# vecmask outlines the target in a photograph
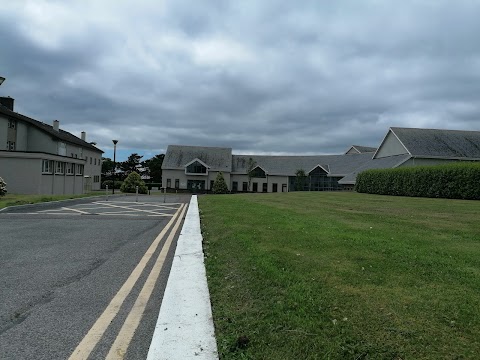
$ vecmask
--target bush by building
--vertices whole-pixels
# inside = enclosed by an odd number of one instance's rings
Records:
[[[0,177],[0,197],[6,195],[7,191],[6,183],[3,179],[3,178]]]
[[[127,193],[134,193],[136,192],[136,188],[138,185],[138,192],[141,194],[146,194],[147,192],[147,187],[144,182],[141,178],[139,174],[135,172],[131,172],[123,182],[122,186],[120,188],[121,191]]]
[[[228,193],[228,188],[226,183],[222,172],[219,172],[217,175],[213,185],[213,193],[218,194],[224,194]]]
[[[480,163],[474,162],[458,162],[441,165],[433,166],[421,166],[390,169],[382,169],[368,170],[358,174],[355,188],[356,192],[376,194],[421,197],[463,199],[480,199]]]

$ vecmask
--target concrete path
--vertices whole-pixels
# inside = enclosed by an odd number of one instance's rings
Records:
[[[190,204],[182,230],[178,240],[171,271],[168,280],[153,337],[148,354],[147,360],[204,359],[218,359],[209,294],[204,263],[197,196],[193,195]]]

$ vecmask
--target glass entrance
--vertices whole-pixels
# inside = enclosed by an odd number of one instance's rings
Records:
[[[187,183],[187,189],[193,192],[198,191],[204,191],[205,189],[205,181],[203,180],[188,180]]]

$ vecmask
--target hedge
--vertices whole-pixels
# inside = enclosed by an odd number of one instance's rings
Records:
[[[355,187],[356,192],[376,194],[419,197],[462,199],[480,199],[480,163],[476,162],[456,162],[442,165],[406,167],[393,169],[373,169],[364,171],[358,174]]]
[[[104,189],[106,189],[106,185],[108,185],[109,189],[112,189],[113,181],[114,180],[106,180],[101,184],[101,188]],[[123,183],[123,181],[115,180],[115,189],[120,189],[120,188]]]

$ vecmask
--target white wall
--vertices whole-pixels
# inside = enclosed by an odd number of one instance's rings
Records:
[[[389,131],[383,143],[376,154],[374,158],[379,158],[391,156],[404,154],[408,154],[408,152],[405,148],[393,133]]]

